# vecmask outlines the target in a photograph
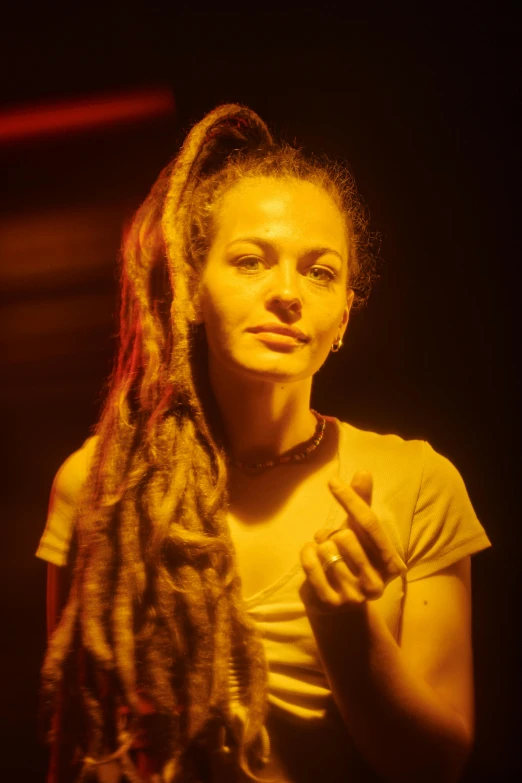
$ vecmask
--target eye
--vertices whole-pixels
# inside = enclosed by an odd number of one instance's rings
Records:
[[[261,259],[255,256],[245,256],[237,259],[236,265],[245,271],[254,272],[259,270],[259,266],[263,263]]]
[[[337,275],[334,271],[328,268],[320,266],[312,266],[308,271],[309,275],[314,282],[326,284],[332,282],[336,279]]]

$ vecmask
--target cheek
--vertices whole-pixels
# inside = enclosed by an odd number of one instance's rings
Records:
[[[218,292],[210,290],[203,291],[201,302],[201,313],[210,343],[224,342],[245,325],[248,314],[252,312],[252,302],[249,300],[245,302],[245,297],[222,286]]]
[[[227,279],[227,275],[222,275],[217,279],[210,277],[203,281],[200,291],[200,298],[202,314],[205,321],[211,321],[216,324],[222,324],[229,327],[235,323],[242,323],[252,315],[254,308],[259,306],[259,293],[254,286],[245,285],[244,282]]]
[[[343,320],[345,303],[340,306],[336,302],[316,310],[316,316],[315,321],[317,329],[317,334],[326,340],[334,338]]]
[[[203,303],[202,311],[203,321],[208,332],[215,336],[225,334],[231,329],[231,315],[229,310],[226,306],[226,301],[217,301],[206,299]]]

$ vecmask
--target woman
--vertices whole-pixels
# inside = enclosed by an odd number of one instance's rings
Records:
[[[123,249],[121,345],[108,399],[93,437],[64,463],[55,480],[48,522],[37,554],[49,561],[48,610],[50,642],[43,668],[44,707],[54,713],[50,780],[210,781],[277,780],[293,783],[323,780],[457,781],[473,742],[473,692],[470,614],[470,555],[490,545],[456,469],[426,443],[364,431],[310,410],[311,380],[331,352],[340,349],[352,308],[364,301],[373,276],[366,220],[347,172],[307,160],[296,150],[274,142],[262,120],[245,106],[218,106],[191,130],[177,158],[164,170],[130,226]],[[72,565],[70,589],[65,583],[66,562]]]

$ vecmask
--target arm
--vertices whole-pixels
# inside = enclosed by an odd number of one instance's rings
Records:
[[[47,620],[47,640],[49,640],[58,623],[66,601],[70,584],[70,578],[69,569],[62,566],[57,566],[49,562],[47,566],[46,612]]]
[[[94,453],[96,438],[91,436],[85,443],[82,448],[70,455],[61,466],[54,479],[50,497],[46,528],[36,554],[47,561],[47,634],[48,640],[58,623],[67,598],[70,586],[72,572],[70,546],[73,539],[75,519],[79,496],[87,477],[90,463]]]
[[[342,614],[321,614],[310,610],[309,617],[334,698],[351,736],[368,763],[387,781],[449,783],[459,779],[471,748],[473,736],[473,695],[470,608],[470,561],[468,557],[440,572],[409,584],[404,609],[401,646],[397,645],[374,604],[368,600]]]
[[[301,562],[308,577],[303,586],[303,598],[334,699],[356,745],[369,764],[390,783],[452,783],[458,779],[473,743],[473,690],[472,685],[470,565],[468,557],[436,573],[408,583],[403,609],[403,625],[400,645],[395,641],[373,600],[380,597],[387,582],[404,570],[386,533],[372,507],[372,475],[362,470],[354,476],[350,485],[329,481],[330,488],[347,513],[345,528],[332,532],[321,531],[301,550]],[[326,565],[332,557],[336,561],[331,569]]]
[[[37,555],[47,560],[46,618],[47,622],[47,640],[49,641],[59,622],[68,597],[72,574],[71,554],[69,550],[69,543],[73,537],[73,529],[78,496],[86,477],[87,469],[86,448],[76,452],[67,459],[56,474],[51,493],[46,531],[46,535],[42,538]],[[50,737],[50,753],[47,783],[56,783],[67,779],[70,771],[68,766],[71,754],[63,751],[67,742],[65,735],[67,721],[63,687],[59,686],[56,705],[52,718]],[[63,540],[68,544],[63,551],[57,548]]]

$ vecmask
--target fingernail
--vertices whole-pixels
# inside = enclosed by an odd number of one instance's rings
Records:
[[[338,491],[342,489],[343,488],[343,484],[340,480],[336,478],[333,478],[329,480],[328,484],[330,488],[334,491]]]

